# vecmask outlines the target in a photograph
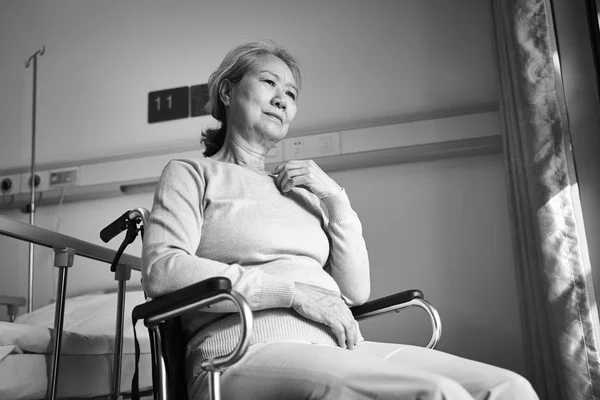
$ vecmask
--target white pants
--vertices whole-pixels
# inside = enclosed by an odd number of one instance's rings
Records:
[[[366,341],[360,344],[352,351],[337,347],[295,342],[281,342],[252,345],[241,361],[224,372],[221,378],[222,400],[270,400],[323,399],[364,400],[368,399],[461,400],[538,400],[537,396],[528,381],[516,373],[497,367],[434,350],[414,346]],[[208,382],[206,373],[201,373],[189,386],[190,400],[208,399]]]

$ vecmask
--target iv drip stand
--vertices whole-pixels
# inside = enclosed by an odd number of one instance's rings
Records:
[[[35,225],[35,168],[36,146],[36,119],[37,87],[37,65],[38,55],[41,56],[45,53],[45,46],[40,50],[36,51],[25,63],[25,67],[29,68],[31,61],[33,61],[33,82],[32,105],[32,139],[31,162],[30,189],[31,187],[29,211],[30,215],[29,221],[31,225]],[[33,287],[34,265],[34,248],[32,243],[29,243],[29,257],[27,311],[32,313],[33,307]]]

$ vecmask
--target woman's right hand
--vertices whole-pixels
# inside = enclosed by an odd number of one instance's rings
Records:
[[[295,282],[295,286],[292,303],[292,308],[301,315],[311,320],[321,323],[330,327],[338,340],[338,344],[343,348],[353,349],[358,340],[357,322],[354,318],[350,310],[343,300],[340,295],[336,292],[305,283]]]

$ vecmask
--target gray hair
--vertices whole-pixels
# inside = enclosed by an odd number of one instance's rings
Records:
[[[228,52],[218,68],[210,76],[208,83],[208,89],[209,99],[205,107],[206,111],[219,121],[219,126],[215,128],[208,128],[203,131],[201,141],[205,146],[204,156],[209,157],[219,151],[224,142],[226,134],[226,113],[225,106],[220,99],[219,92],[222,82],[228,79],[234,87],[242,80],[247,73],[253,70],[261,56],[272,55],[282,60],[290,69],[298,87],[300,90],[302,77],[298,59],[282,47],[271,41],[255,41],[239,45]]]

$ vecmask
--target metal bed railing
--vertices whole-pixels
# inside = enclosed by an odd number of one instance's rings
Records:
[[[66,296],[68,269],[73,266],[75,255],[106,263],[111,264],[117,252],[113,250],[39,227],[14,220],[0,215],[0,235],[9,237],[37,245],[54,249],[54,266],[59,268],[57,291],[57,299],[55,306],[53,349],[52,356],[51,373],[47,391],[47,398],[55,400],[57,395],[57,385],[58,381]],[[131,274],[131,269],[140,270],[141,258],[127,254],[122,254],[115,272],[115,279],[119,284],[116,322],[115,343],[115,355],[113,363],[113,371],[112,394],[114,399],[121,397],[120,384],[123,338],[123,329],[126,283]]]

